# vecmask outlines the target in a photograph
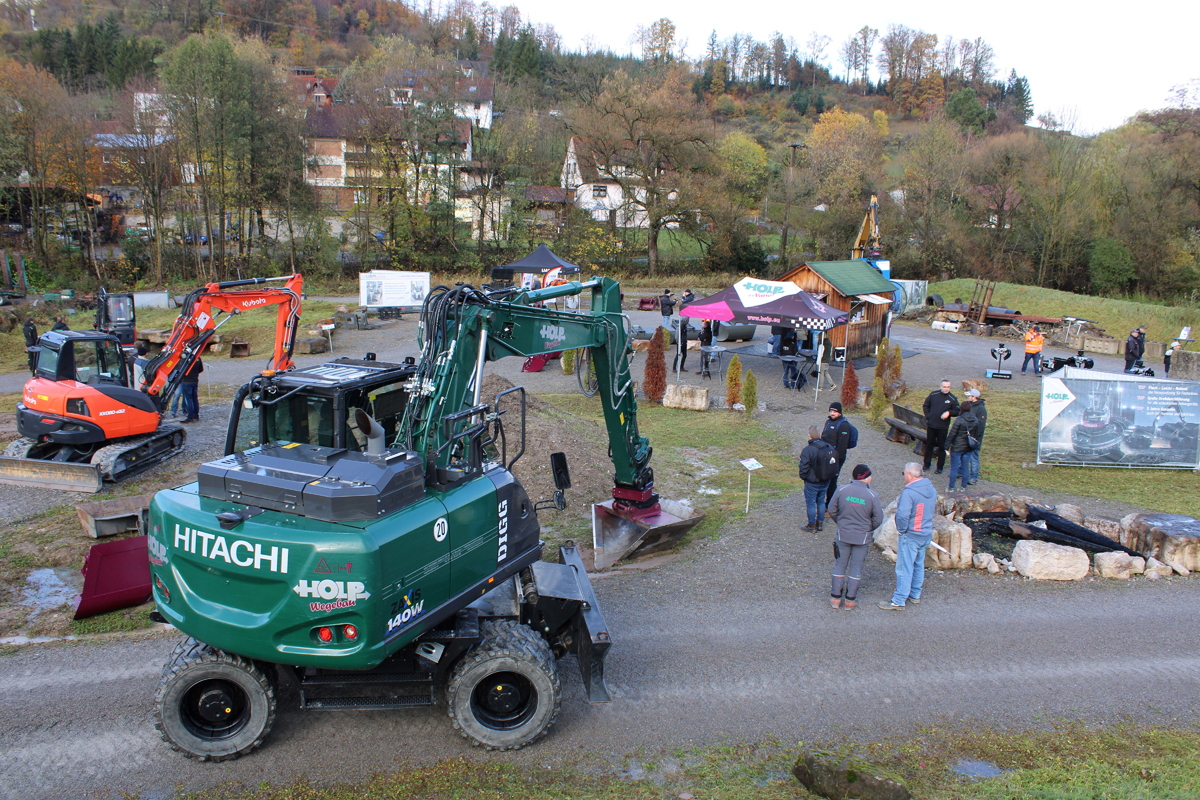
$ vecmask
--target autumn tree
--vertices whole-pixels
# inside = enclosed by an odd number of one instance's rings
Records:
[[[66,180],[78,151],[75,145],[87,137],[87,117],[81,118],[72,113],[80,108],[72,104],[66,91],[49,72],[3,58],[0,62],[0,116],[4,117],[4,133],[7,141],[2,148],[11,157],[9,172],[23,169],[27,174],[34,248],[44,265],[49,264],[52,210],[50,199],[53,188]]]
[[[586,144],[596,170],[603,179],[619,185],[626,205],[625,218],[647,227],[648,274],[657,275],[659,258],[658,237],[666,227],[694,217],[694,204],[688,196],[688,185],[692,177],[706,168],[711,148],[712,126],[705,121],[704,108],[696,103],[689,89],[690,77],[685,69],[673,68],[660,77],[635,79],[621,70],[606,80],[601,94],[566,123],[568,128]]]
[[[846,112],[836,107],[821,116],[807,140],[807,155],[805,171],[811,174],[816,191],[821,198],[832,204],[847,204],[856,201],[871,190],[875,183],[882,153],[882,142],[875,127],[862,115]]]

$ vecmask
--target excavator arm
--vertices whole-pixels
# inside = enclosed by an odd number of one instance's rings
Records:
[[[303,281],[301,274],[278,278],[256,278],[207,284],[186,296],[167,342],[160,353],[148,363],[141,391],[153,397],[161,410],[167,404],[183,378],[206,348],[217,328],[240,312],[277,305],[277,319],[273,354],[266,368],[268,372],[286,371],[294,367],[292,356],[300,316]],[[237,287],[259,286],[276,280],[285,282],[282,288],[241,289]]]
[[[601,552],[608,552],[612,563],[634,548],[651,532],[662,534],[668,526],[673,539],[702,519],[687,508],[685,520],[664,512],[655,493],[649,441],[638,431],[636,398],[628,358],[630,350],[625,318],[621,310],[619,283],[602,277],[585,282],[570,282],[537,290],[487,293],[465,285],[435,288],[423,305],[418,339],[424,353],[409,386],[409,401],[397,440],[425,458],[427,479],[436,483],[439,475],[454,475],[454,464],[464,459],[465,438],[485,419],[487,406],[479,398],[485,363],[509,356],[526,357],[572,349],[588,348],[597,377],[615,474],[611,501],[602,504],[617,522],[595,525],[598,564]],[[591,292],[590,313],[559,312],[535,305],[544,300]]]
[[[873,253],[878,252],[880,247],[880,237],[878,223],[878,214],[879,204],[877,196],[873,194],[851,252],[851,259],[860,259],[869,257]]]

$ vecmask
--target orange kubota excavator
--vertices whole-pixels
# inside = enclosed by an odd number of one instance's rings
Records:
[[[186,374],[207,347],[215,331],[237,313],[273,305],[278,306],[274,351],[264,375],[293,369],[292,353],[301,311],[302,275],[280,278],[256,278],[208,284],[188,294],[163,350],[147,364],[141,385],[131,388],[127,365],[118,337],[99,331],[49,332],[39,337],[36,374],[24,387],[22,402],[17,403],[17,425],[21,438],[9,444],[0,458],[0,483],[37,486],[88,492],[99,492],[105,480],[115,481],[141,472],[181,452],[187,439],[182,425],[163,422],[163,414]],[[244,288],[276,281],[285,281],[283,288]]]

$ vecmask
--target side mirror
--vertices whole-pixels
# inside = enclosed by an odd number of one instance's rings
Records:
[[[551,468],[556,489],[560,491],[570,488],[571,482],[567,460],[564,452],[557,452],[550,455]]]

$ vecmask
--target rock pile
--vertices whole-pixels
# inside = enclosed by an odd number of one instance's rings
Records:
[[[1022,540],[1016,544],[1011,561],[1000,560],[988,552],[973,553],[972,529],[963,523],[964,515],[975,513],[1011,513],[1017,520],[1027,520],[1029,505],[1037,505],[1032,498],[997,494],[986,495],[959,492],[939,495],[934,522],[933,541],[948,552],[927,548],[925,566],[929,569],[953,569],[976,568],[995,574],[1011,569],[1026,577],[1050,580],[1078,580],[1093,572],[1093,561],[1084,550],[1035,540]],[[1122,552],[1096,553],[1093,573],[1105,578],[1124,579],[1143,574],[1151,581],[1200,570],[1200,520],[1182,515],[1160,514],[1130,514],[1120,521],[1087,515],[1079,506],[1062,503],[1053,507],[1054,514],[1109,538],[1126,547],[1144,554],[1141,558]],[[896,500],[884,509],[885,522],[875,533],[874,544],[894,563],[899,536],[895,522]]]

